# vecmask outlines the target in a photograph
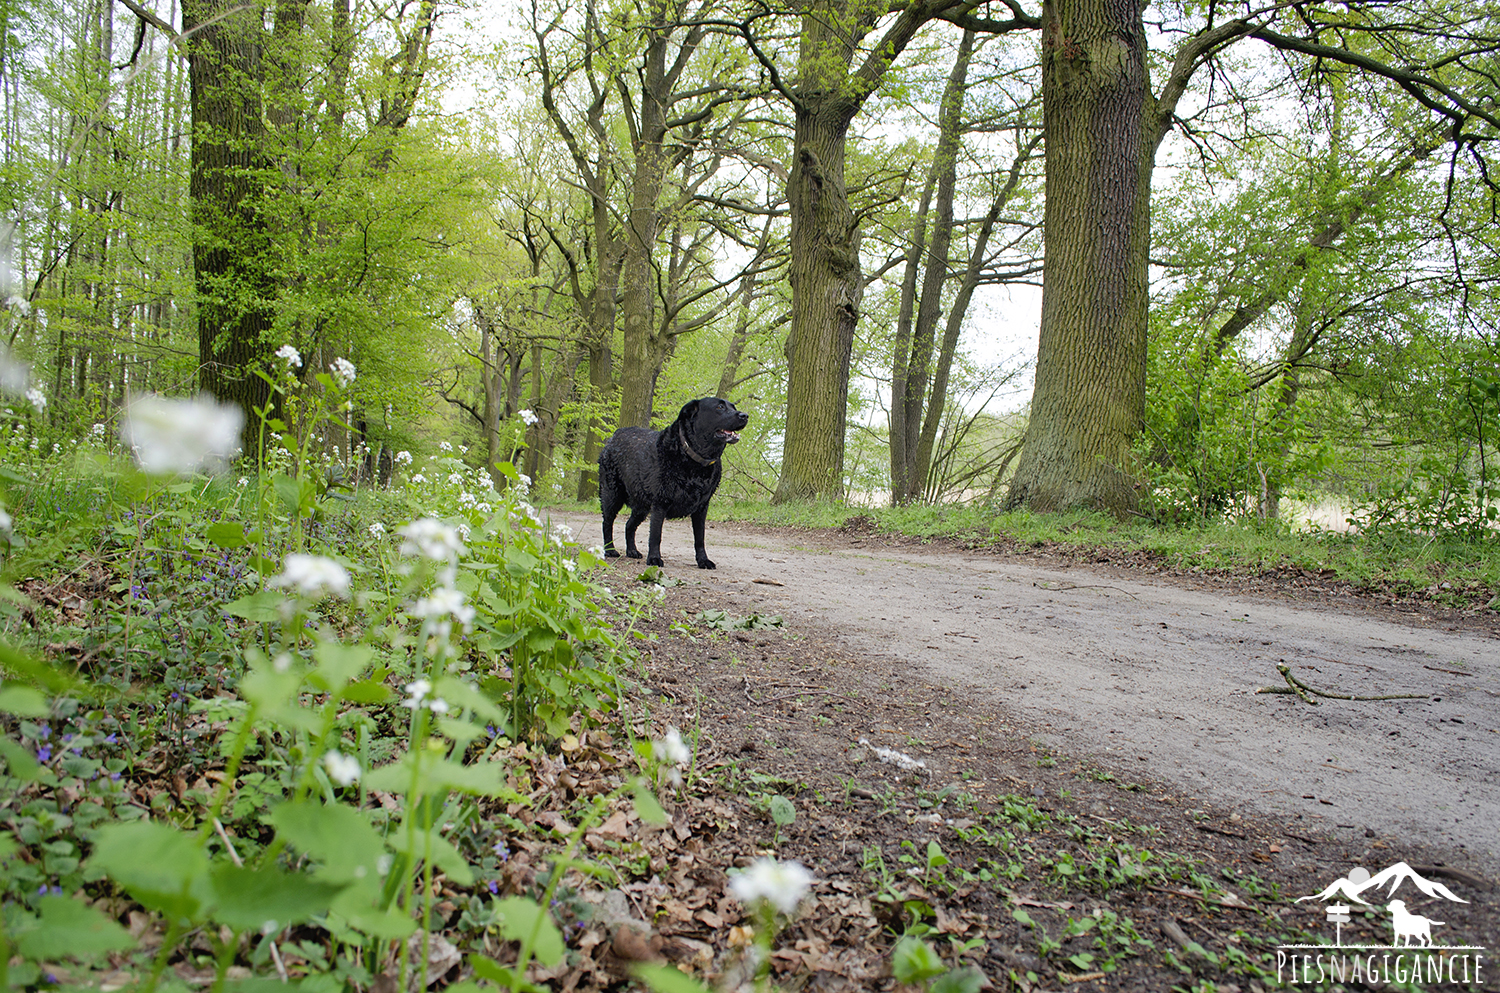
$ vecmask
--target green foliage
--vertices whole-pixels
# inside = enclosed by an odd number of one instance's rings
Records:
[[[28,569],[62,571],[41,552],[54,516],[83,501],[72,546],[86,550],[99,569],[98,594],[67,634],[91,660],[88,681],[71,678],[0,642],[4,811],[14,834],[0,838],[6,914],[0,961],[17,960],[10,977],[29,983],[37,962],[125,953],[142,965],[142,988],[158,987],[168,962],[194,934],[206,934],[218,982],[250,947],[252,964],[268,967],[265,948],[295,927],[317,926],[342,942],[350,957],[337,964],[314,946],[329,974],[355,975],[401,947],[432,913],[435,876],[469,888],[500,877],[494,856],[475,851],[459,827],[472,821],[479,798],[525,804],[507,780],[509,750],[584,729],[613,704],[615,666],[626,655],[621,633],[601,622],[606,595],[580,574],[580,550],[530,507],[520,475],[504,465],[505,492],[492,489],[488,474],[445,454],[428,462],[434,482],[391,494],[349,493],[329,484],[309,438],[336,417],[344,386],[331,380],[297,412],[302,430],[271,418],[278,443],[258,473],[234,483],[146,476],[132,468],[37,451],[7,483],[17,549],[26,550]],[[549,907],[585,831],[602,821],[616,796],[635,796],[643,818],[662,819],[660,806],[640,777],[628,777],[614,795],[595,797],[538,892],[507,893],[479,911],[522,951],[506,982],[518,990],[529,958],[554,966],[565,945]],[[145,755],[202,755],[218,772],[179,794],[125,792]],[[166,931],[154,954],[79,895],[115,892],[160,919]],[[655,597],[621,603],[622,622]],[[17,630],[15,612],[0,617],[10,634]],[[385,805],[364,803],[372,793],[391,798]]]

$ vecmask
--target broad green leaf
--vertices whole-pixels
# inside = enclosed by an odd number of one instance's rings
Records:
[[[384,684],[371,680],[348,683],[340,692],[339,698],[352,703],[366,705],[386,703],[393,695],[390,689]]]
[[[152,821],[136,821],[130,823],[106,825],[96,833],[90,865],[104,871],[145,906],[160,911],[178,923],[201,920],[214,897],[209,882],[209,860],[195,836]]]
[[[418,791],[425,796],[452,790],[477,795],[491,796],[500,795],[508,789],[504,780],[505,766],[500,762],[484,762],[468,765],[431,753],[420,758],[420,773],[417,780]],[[416,752],[408,752],[398,760],[368,772],[363,781],[367,788],[405,794],[412,783],[412,764],[419,760]]]
[[[324,640],[319,642],[314,651],[315,669],[309,674],[308,681],[318,688],[335,694],[367,668],[373,657],[373,649],[366,645],[348,645],[332,640]]]
[[[788,826],[796,820],[796,810],[792,802],[785,797],[779,794],[772,797],[769,804],[772,819],[779,826]]]
[[[633,784],[635,809],[641,820],[647,823],[657,825],[666,824],[668,819],[666,814],[660,803],[645,781],[638,778]]]
[[[274,867],[257,869],[231,865],[219,865],[211,873],[217,904],[213,918],[236,929],[271,934],[327,910],[333,898],[342,887],[303,875],[286,873]]]
[[[454,845],[443,836],[438,829],[434,828],[424,833],[419,831],[415,836],[415,850],[410,854],[420,858],[429,858],[432,864],[439,869],[453,882],[463,886],[473,885],[474,878],[472,869],[465,858]]]
[[[35,781],[40,771],[40,767],[34,756],[25,748],[7,736],[0,736],[0,758],[4,759],[8,774],[13,778],[25,781]]]
[[[548,988],[538,986],[516,975],[512,968],[501,965],[482,955],[474,954],[469,956],[468,962],[476,975],[508,990],[524,991],[524,993],[548,993]],[[448,990],[458,990],[462,993],[469,993],[459,988],[466,986],[480,989],[476,984],[469,982],[458,984]]]
[[[205,530],[204,535],[207,540],[220,547],[227,548],[234,548],[241,547],[249,543],[250,539],[246,533],[243,523],[238,521],[221,521],[209,525]]]
[[[10,683],[0,689],[0,711],[24,717],[47,717],[50,713],[50,706],[45,696],[33,688]]]
[[[533,901],[522,897],[507,897],[497,902],[493,908],[502,915],[501,932],[507,940],[524,941],[532,937],[532,949],[537,959],[548,968],[555,966],[562,958],[565,952],[563,937],[546,911]]]
[[[282,608],[288,601],[284,594],[271,590],[264,590],[235,599],[221,608],[226,613],[255,622],[266,623],[276,622],[282,618]]]
[[[632,974],[656,993],[711,993],[711,989],[673,966],[656,964],[638,964],[632,968]]]
[[[135,946],[135,940],[127,930],[98,910],[70,897],[50,894],[38,900],[39,926],[21,933],[16,941],[16,948],[25,957],[35,960],[52,960],[64,957],[87,958],[106,952],[126,949]]]
[[[378,885],[380,861],[386,853],[384,841],[371,824],[367,815],[349,806],[305,801],[279,804],[270,812],[269,819],[279,836],[299,851],[321,862],[318,878],[333,883],[367,882]]]

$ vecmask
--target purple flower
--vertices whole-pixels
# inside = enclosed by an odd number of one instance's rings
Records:
[[[499,883],[495,880],[491,880],[488,884],[489,892],[493,895],[498,894],[499,888]]]
[[[44,763],[50,760],[52,753],[51,747],[43,746],[38,748],[37,753],[37,757],[38,761]]]

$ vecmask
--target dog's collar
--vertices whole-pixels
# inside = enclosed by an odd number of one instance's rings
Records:
[[[710,466],[719,459],[705,459],[693,450],[686,438],[685,433],[679,423],[678,428],[679,437],[682,446],[687,455],[701,466]]]

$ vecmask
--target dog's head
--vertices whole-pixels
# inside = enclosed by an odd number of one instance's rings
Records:
[[[1388,907],[1394,914],[1406,912],[1406,906],[1403,900],[1392,900],[1388,905]]]
[[[682,407],[676,423],[695,452],[709,459],[717,458],[727,446],[739,442],[739,433],[748,423],[749,415],[737,409],[733,403],[721,398],[711,397],[690,401]]]

